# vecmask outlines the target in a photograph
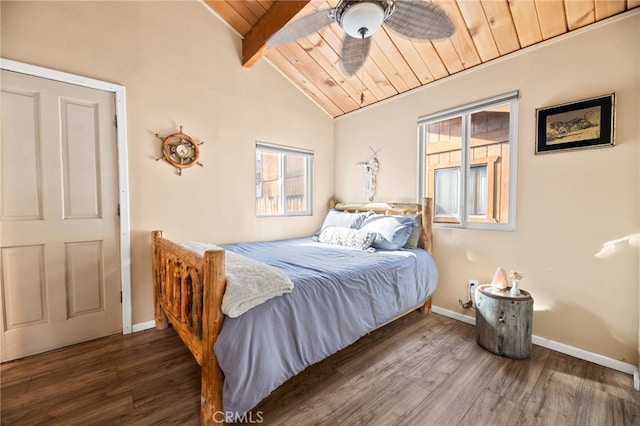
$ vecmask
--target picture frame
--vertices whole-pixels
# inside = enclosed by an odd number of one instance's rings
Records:
[[[615,92],[606,95],[548,107],[536,109],[536,142],[535,155],[567,150],[573,150],[614,146],[615,142],[614,136]]]

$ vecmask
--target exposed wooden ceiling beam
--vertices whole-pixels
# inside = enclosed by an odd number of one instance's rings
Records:
[[[242,64],[246,67],[251,67],[263,56],[266,42],[271,36],[285,25],[309,3],[309,0],[303,1],[290,1],[275,1],[273,5],[267,12],[246,35],[243,40],[242,49]]]

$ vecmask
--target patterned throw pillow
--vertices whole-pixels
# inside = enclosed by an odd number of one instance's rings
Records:
[[[356,229],[329,226],[321,231],[318,240],[318,242],[349,247],[364,250],[368,249],[372,244],[376,236],[374,232],[369,232]]]

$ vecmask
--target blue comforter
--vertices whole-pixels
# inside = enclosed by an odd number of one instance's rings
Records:
[[[234,244],[221,246],[226,249],[266,263],[281,270],[294,282],[293,292],[269,300],[236,318],[225,318],[221,333],[214,346],[216,357],[225,377],[223,396],[224,409],[228,420],[248,411],[280,385],[309,366],[323,359],[354,342],[365,334],[429,298],[436,288],[438,273],[432,257],[423,249],[405,249],[398,251],[379,250],[373,253],[349,248],[315,242],[310,237],[278,241]]]

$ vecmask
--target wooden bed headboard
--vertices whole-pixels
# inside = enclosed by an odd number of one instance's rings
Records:
[[[422,233],[418,245],[430,253],[432,252],[433,238],[432,234],[433,202],[433,198],[424,198],[421,204],[413,203],[344,203],[334,199],[330,201],[330,208],[348,212],[364,212],[371,211],[378,214],[397,215],[409,215],[421,213],[422,221]]]

